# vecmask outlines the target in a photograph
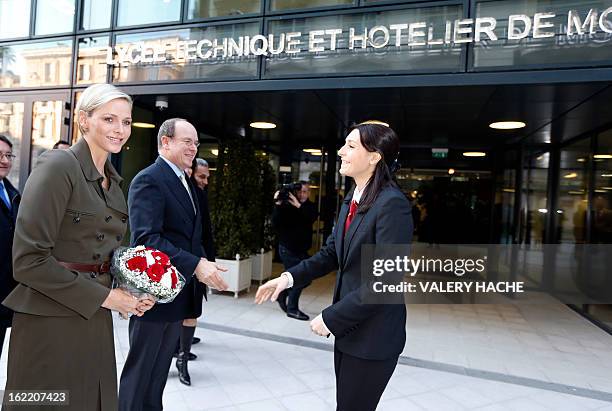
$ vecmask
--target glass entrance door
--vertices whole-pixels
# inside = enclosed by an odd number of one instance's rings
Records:
[[[22,191],[27,177],[35,165],[39,156],[45,151],[52,148],[55,143],[61,139],[71,141],[68,137],[69,125],[65,118],[69,118],[68,108],[69,92],[58,92],[41,95],[0,96],[0,133],[5,135],[13,142],[13,154],[16,156],[8,178],[15,187]]]

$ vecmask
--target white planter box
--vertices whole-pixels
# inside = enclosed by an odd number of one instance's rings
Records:
[[[226,291],[234,292],[234,298],[238,298],[238,293],[243,290],[249,290],[250,288],[253,262],[252,261],[252,257],[240,260],[234,260],[216,259],[217,263],[228,268],[227,272],[222,273],[222,278],[228,283],[228,288]]]
[[[259,281],[260,284],[265,280],[271,277],[272,271],[273,250],[264,253],[262,248],[262,252],[253,256],[252,255],[253,264],[252,271],[252,275],[251,279],[255,281]]]

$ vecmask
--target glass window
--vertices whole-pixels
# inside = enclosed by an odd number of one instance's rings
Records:
[[[251,53],[247,55],[240,55],[232,48],[228,48],[229,38],[241,44],[241,40],[251,38],[259,33],[259,22],[191,28],[176,30],[117,35],[114,57],[113,82],[134,82],[194,79],[245,78],[255,78],[257,74],[258,58]],[[130,56],[121,58],[121,50],[131,50]]]
[[[84,0],[83,4],[82,19],[81,17],[80,29],[85,30],[91,30],[102,29],[110,27],[110,23],[112,11],[112,0]]]
[[[181,8],[181,0],[142,0],[138,1],[130,0],[119,0],[118,19],[117,26],[128,26],[177,21],[180,20]]]
[[[11,141],[13,145],[12,151],[16,158],[14,158],[11,170],[8,177],[11,182],[15,187],[19,187],[20,157],[22,132],[24,113],[24,103],[20,102],[0,102],[0,133],[6,135]]]
[[[0,88],[32,87],[66,85],[70,85],[72,54],[72,39],[63,39],[53,41],[25,44],[5,45],[0,47]]]
[[[557,231],[553,239],[553,243],[581,244],[586,242],[586,216],[587,210],[588,172],[591,140],[586,138],[563,148],[560,154],[559,193],[557,208],[555,214]]]
[[[444,41],[447,20],[453,20],[462,18],[462,5],[387,11],[373,13],[334,15],[293,19],[269,20],[268,33],[275,33],[271,48],[278,49],[284,46],[283,52],[266,56],[265,73],[266,77],[305,75],[319,75],[327,73],[373,73],[387,74],[397,71],[456,72],[461,70],[461,58],[462,46]],[[396,24],[406,25],[423,22],[422,34],[416,42],[416,35],[409,39],[408,29],[393,30],[389,27]],[[315,30],[319,31],[314,43],[310,34]]]
[[[278,10],[295,9],[300,9],[322,7],[340,5],[348,5],[356,3],[352,0],[271,0],[270,5],[270,9],[274,11]]]
[[[608,130],[599,134],[597,138],[597,145],[595,153],[593,154],[594,174],[594,189],[592,210],[591,243],[612,244],[612,130]]]
[[[35,35],[46,35],[50,34],[72,32],[74,28],[75,0],[37,0],[36,7],[36,14]]]
[[[608,62],[612,57],[612,51],[609,45],[610,35],[601,30],[598,18],[594,27],[594,33],[590,34],[587,29],[582,35],[578,35],[576,27],[572,26],[573,35],[568,35],[568,14],[571,9],[584,24],[590,9],[604,10],[610,5],[602,0],[559,0],[552,2],[548,0],[524,0],[518,9],[516,0],[504,0],[502,1],[483,1],[477,4],[476,13],[477,17],[493,17],[497,21],[495,30],[498,40],[475,43],[473,50],[473,64],[475,69],[482,68],[518,66],[571,64],[582,65],[597,62]],[[555,34],[551,37],[541,38],[534,38],[533,22],[535,13],[553,13],[556,17],[544,20],[545,23],[551,23],[552,27],[544,30]],[[530,30],[525,30],[526,24],[519,21],[514,28],[514,35],[525,34],[524,38],[508,40],[509,16],[520,13],[529,17]]]
[[[107,71],[106,58],[107,47],[109,43],[108,36],[101,37],[87,37],[78,39],[77,76],[77,84],[102,83],[106,82]]]
[[[221,1],[215,0],[190,0],[188,10],[188,19],[193,19],[214,17],[221,16],[240,16],[246,14],[260,13],[261,8],[261,0],[225,0]]]
[[[0,0],[0,38],[5,39],[21,37],[25,37],[29,35],[30,19],[30,9],[31,5],[29,0]]]
[[[31,157],[30,170],[34,169],[37,163],[38,157],[44,152],[52,148],[54,144],[62,138],[63,112],[64,102],[60,100],[54,101],[35,101],[33,105],[32,120],[32,136]]]

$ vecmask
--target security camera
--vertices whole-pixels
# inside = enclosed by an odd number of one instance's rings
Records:
[[[167,96],[157,96],[155,103],[155,107],[161,111],[162,111],[168,108],[168,100]]]

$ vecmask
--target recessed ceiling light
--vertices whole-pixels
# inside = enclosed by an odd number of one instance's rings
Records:
[[[490,128],[502,130],[510,130],[524,128],[526,125],[526,123],[518,121],[503,121],[499,122],[494,122],[489,125]]]
[[[218,156],[219,150],[217,149],[211,149],[210,151],[214,156]]]
[[[250,122],[250,127],[258,129],[272,129],[276,128],[276,124],[268,122],[252,122],[251,124]]]
[[[612,159],[612,154],[595,154],[593,157],[593,158],[598,159]]]
[[[569,179],[575,178],[577,177],[577,173],[570,173],[566,175],[565,174],[564,178]]]
[[[448,174],[451,175],[455,174],[455,169],[451,168],[448,169]]]
[[[486,153],[484,152],[464,152],[463,155],[465,157],[485,157],[486,155]]]
[[[133,122],[132,125],[133,127],[142,128],[155,128],[155,125],[150,123],[142,122]]]
[[[584,158],[579,158],[575,160],[578,162],[584,162],[587,160]]]

